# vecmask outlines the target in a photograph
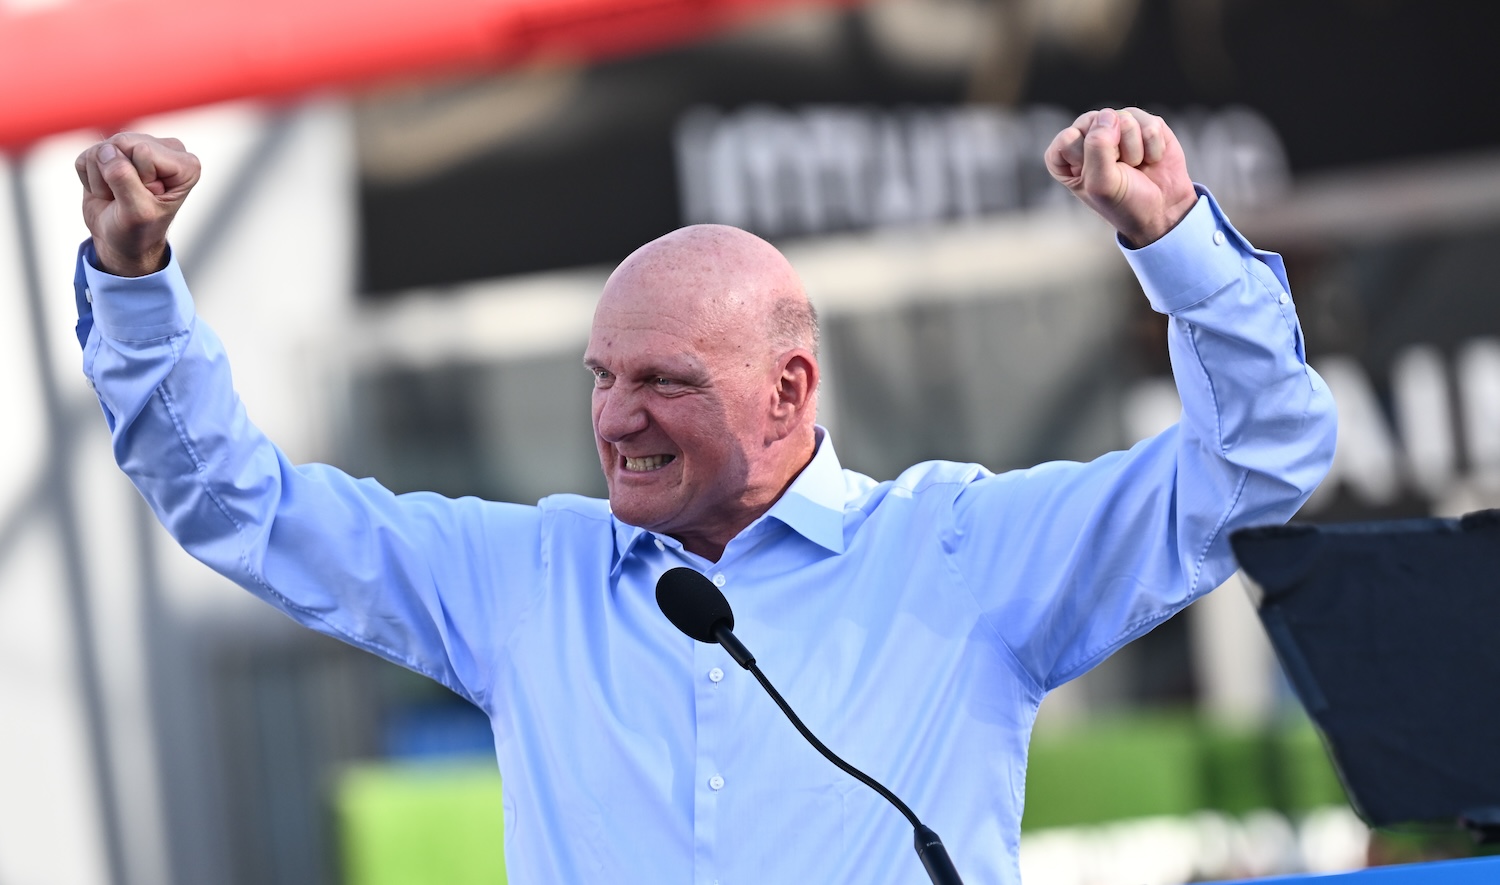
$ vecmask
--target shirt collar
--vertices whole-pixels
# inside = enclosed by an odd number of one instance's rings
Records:
[[[836,554],[844,552],[844,519],[845,485],[842,468],[825,427],[817,426],[816,431],[817,447],[813,458],[762,518],[775,518],[803,536]]]
[[[613,517],[616,553],[611,572],[611,578],[618,576],[626,559],[637,544],[646,542],[655,538],[653,534],[642,528],[624,523],[617,518]]]
[[[816,453],[784,493],[763,516],[744,530],[748,532],[765,519],[774,518],[815,543],[836,554],[844,552],[843,513],[845,490],[842,468],[825,427],[816,426]],[[617,555],[611,575],[618,574],[625,560],[637,544],[656,540],[656,536],[647,530],[613,519]],[[674,540],[663,538],[664,543],[680,546]]]

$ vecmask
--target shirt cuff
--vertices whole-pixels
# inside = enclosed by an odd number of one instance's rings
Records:
[[[80,310],[86,304],[91,308],[94,326],[104,336],[121,341],[145,341],[168,337],[188,330],[195,316],[192,300],[174,253],[168,248],[168,266],[157,272],[139,277],[119,277],[100,270],[93,265],[95,257],[91,241],[85,241],[79,248],[78,261],[84,286]]]
[[[1195,304],[1244,275],[1244,260],[1257,252],[1228,222],[1212,195],[1202,185],[1195,185],[1199,197],[1194,207],[1175,227],[1159,240],[1138,249],[1131,249],[1117,236],[1118,245],[1142,286],[1153,308],[1159,312],[1170,314]]]

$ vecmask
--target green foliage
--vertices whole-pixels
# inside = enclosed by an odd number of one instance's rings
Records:
[[[1315,730],[1306,722],[1266,729],[1241,729],[1212,724],[1194,715],[1149,713],[1096,720],[1070,728],[1038,732],[1032,740],[1027,778],[1025,829],[1090,824],[1155,815],[1183,815],[1207,808],[1237,815],[1262,807],[1292,813],[1347,801]]]
[[[341,853],[345,885],[506,885],[503,851],[503,817],[500,776],[492,759],[458,763],[372,764],[351,769],[339,780],[335,802],[341,841]]]

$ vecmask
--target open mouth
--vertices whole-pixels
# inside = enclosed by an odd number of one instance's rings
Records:
[[[643,473],[658,470],[674,460],[676,456],[663,454],[636,458],[624,457],[625,471]]]

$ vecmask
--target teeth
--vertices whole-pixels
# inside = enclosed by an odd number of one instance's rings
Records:
[[[671,455],[655,455],[646,457],[636,458],[625,457],[625,467],[627,471],[636,472],[649,472],[659,469],[676,458]]]

